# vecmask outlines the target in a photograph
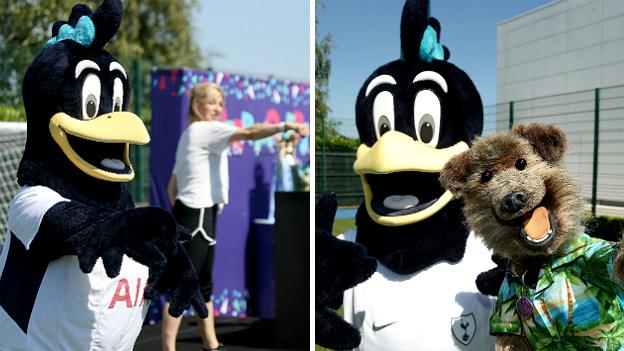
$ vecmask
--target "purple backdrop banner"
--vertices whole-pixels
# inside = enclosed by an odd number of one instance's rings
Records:
[[[309,122],[310,96],[310,84],[272,79],[259,79],[223,72],[206,72],[187,69],[153,70],[152,75],[152,114],[150,164],[150,200],[152,205],[170,209],[166,188],[174,164],[175,152],[180,135],[188,125],[189,90],[198,82],[213,82],[219,84],[226,94],[226,105],[223,121],[240,127],[246,127],[256,123],[278,123],[282,121]],[[247,286],[250,279],[247,272],[254,271],[246,268],[254,262],[247,262],[246,258],[253,249],[248,247],[254,218],[267,218],[271,193],[271,184],[277,159],[277,138],[271,137],[255,141],[233,142],[228,150],[230,182],[229,203],[219,217],[217,225],[217,246],[214,270],[214,302],[216,315],[245,317],[249,314],[248,302],[253,291]],[[297,155],[305,163],[309,162],[309,137],[300,140],[297,149]]]

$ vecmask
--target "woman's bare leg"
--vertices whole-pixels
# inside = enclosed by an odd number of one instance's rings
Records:
[[[214,320],[213,305],[212,301],[206,303],[206,307],[208,310],[208,317],[205,319],[198,318],[199,324],[203,345],[203,347],[209,350],[218,348],[219,344],[216,334],[215,329]]]
[[[162,315],[163,314],[161,333],[162,341],[162,351],[176,351],[176,341],[177,335],[182,318],[181,316],[177,318],[170,316],[168,312],[169,307],[169,303],[167,301],[163,307]]]

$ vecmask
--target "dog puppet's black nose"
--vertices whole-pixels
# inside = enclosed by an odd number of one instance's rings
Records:
[[[523,192],[512,192],[503,198],[502,203],[502,210],[506,212],[513,213],[520,211],[526,204],[527,200],[527,195]]]

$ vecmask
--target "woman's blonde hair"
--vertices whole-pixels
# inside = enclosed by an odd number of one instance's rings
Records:
[[[196,84],[191,90],[189,108],[189,113],[191,121],[203,119],[201,115],[197,110],[195,106],[195,102],[204,103],[206,102],[216,94],[220,94],[221,98],[225,101],[225,97],[224,92],[218,84],[207,82]]]

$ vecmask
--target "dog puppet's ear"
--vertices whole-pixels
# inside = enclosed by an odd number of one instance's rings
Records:
[[[529,141],[535,152],[541,156],[545,160],[552,163],[557,163],[562,159],[567,147],[567,140],[565,134],[559,129],[551,125],[525,124],[518,124],[512,128],[512,133],[521,137]]]
[[[470,158],[469,151],[466,151],[453,157],[447,162],[440,173],[440,182],[444,188],[452,192],[455,196],[460,197],[462,196],[464,186],[466,182],[470,169]]]

